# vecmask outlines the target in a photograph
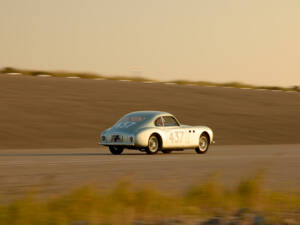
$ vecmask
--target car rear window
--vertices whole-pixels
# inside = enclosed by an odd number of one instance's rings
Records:
[[[137,116],[129,115],[122,118],[114,125],[114,128],[119,129],[127,129],[133,127],[139,126],[142,122],[146,120],[146,117],[142,116]]]
[[[127,116],[123,118],[120,120],[123,122],[141,122],[145,120],[146,118],[142,116]]]

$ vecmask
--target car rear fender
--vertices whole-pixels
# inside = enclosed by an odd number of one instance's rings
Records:
[[[136,136],[135,143],[137,146],[146,147],[148,146],[148,141],[151,135],[155,134],[158,135],[162,142],[162,146],[163,146],[164,140],[164,132],[163,134],[162,130],[155,128],[145,128],[137,132]]]

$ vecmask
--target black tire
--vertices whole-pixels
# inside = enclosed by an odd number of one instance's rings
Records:
[[[199,138],[199,143],[197,148],[195,148],[196,153],[200,154],[204,154],[208,151],[210,143],[209,144],[210,140],[209,142],[209,136],[206,134],[202,134]]]
[[[159,138],[155,135],[151,135],[148,141],[148,145],[146,149],[146,153],[149,154],[155,154],[159,151],[161,150],[161,143]]]
[[[162,150],[161,149],[162,153],[167,154],[169,154],[173,151],[171,150]]]
[[[110,152],[114,155],[119,155],[123,152],[124,148],[120,146],[109,146],[109,148]]]

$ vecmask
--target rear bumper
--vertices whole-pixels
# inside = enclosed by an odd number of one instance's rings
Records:
[[[127,149],[131,149],[138,150],[143,151],[141,150],[145,149],[145,147],[139,146],[133,143],[107,143],[98,142],[99,145],[102,145],[106,147],[113,146],[120,146]]]
[[[133,143],[116,142],[98,142],[99,145],[110,146],[135,146],[135,144]]]

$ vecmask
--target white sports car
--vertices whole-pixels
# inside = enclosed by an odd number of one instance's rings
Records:
[[[148,154],[154,154],[161,150],[164,153],[169,153],[174,150],[195,149],[196,152],[200,154],[206,153],[211,143],[214,143],[213,138],[213,132],[208,126],[195,126],[181,125],[177,119],[172,115],[170,113],[157,111],[137,111],[125,115],[112,127],[102,132],[99,144],[109,147],[110,152],[113,154],[121,154],[125,148],[130,149],[134,149],[144,151]]]

